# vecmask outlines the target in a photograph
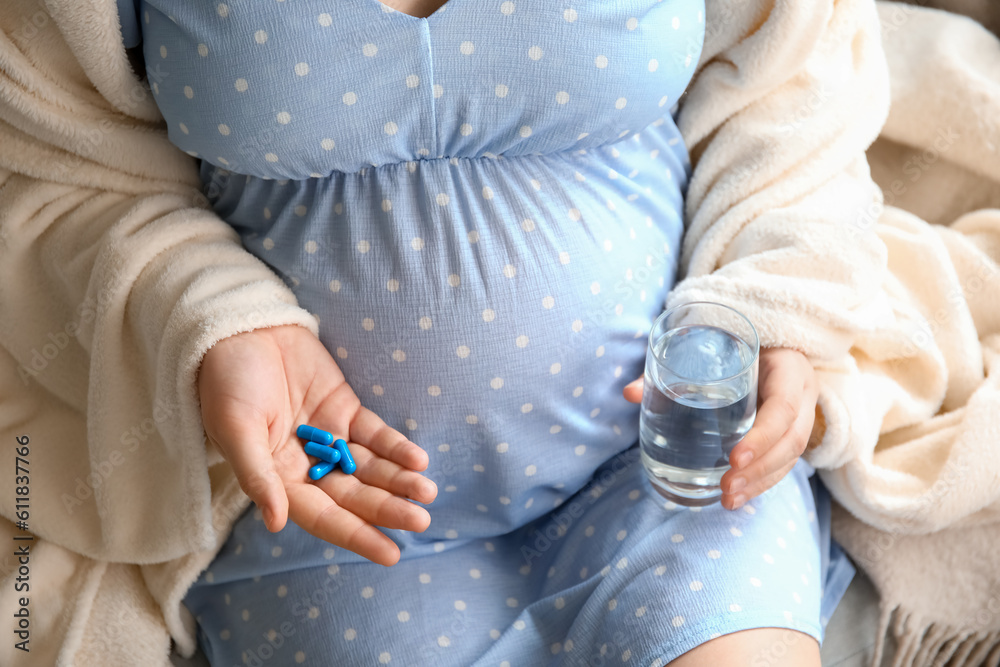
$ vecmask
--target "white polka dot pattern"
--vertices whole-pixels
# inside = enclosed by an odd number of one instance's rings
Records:
[[[274,0],[250,6],[159,0],[142,26],[149,79],[155,84],[156,101],[169,126],[171,142],[211,163],[263,178],[305,179],[334,172],[356,173],[367,167],[441,156],[476,157],[530,155],[593,148],[649,125],[667,112],[661,101],[678,99],[693,74],[703,41],[704,24],[696,19],[700,1],[659,3],[648,0],[568,6],[541,22],[534,8],[506,0],[485,11],[464,0],[449,1],[428,17],[412,17],[374,0],[352,0],[318,13],[302,3]],[[231,129],[229,135],[213,132],[221,122]],[[329,138],[335,147],[318,149]]]
[[[638,408],[622,399],[621,387],[642,372],[647,331],[674,280],[689,164],[669,109],[692,77],[704,29],[701,0],[570,2],[554,7],[525,0],[451,0],[425,19],[410,16],[373,0],[198,3],[156,0],[143,23],[146,61],[171,142],[202,157],[202,183],[214,210],[237,230],[245,246],[275,270],[320,323],[320,339],[364,405],[428,452],[427,474],[440,488],[428,530],[418,535],[394,531],[403,549],[400,563],[384,569],[317,540],[293,525],[271,535],[251,511],[239,520],[230,542],[187,597],[221,664],[474,664],[487,646],[498,665],[536,664],[540,654],[571,664],[587,661],[647,665],[677,657],[653,653],[642,627],[705,641],[705,618],[717,617],[711,631],[734,631],[763,611],[775,623],[810,632],[818,627],[822,573],[805,472],[791,474],[775,493],[733,514],[715,506],[694,513],[650,497],[632,447],[638,436]],[[515,532],[537,519],[536,532]]]
[[[658,502],[638,502],[645,481],[633,449],[609,461],[564,511],[556,511],[519,540],[502,536],[458,542],[461,532],[449,527],[442,541],[407,541],[404,559],[390,569],[355,559],[315,568],[341,553],[328,554],[311,548],[314,538],[292,527],[274,536],[251,511],[238,522],[231,540],[250,550],[226,548],[184,600],[208,635],[219,639],[210,648],[228,662],[248,645],[288,643],[288,653],[301,663],[310,655],[333,664],[427,664],[428,655],[448,664],[474,664],[488,649],[499,665],[532,664],[537,655],[598,656],[614,663],[664,666],[692,645],[732,632],[759,626],[761,617],[771,626],[795,629],[817,638],[848,583],[843,567],[851,567],[841,553],[835,561],[840,572],[827,581],[826,589],[803,573],[822,566],[816,544],[825,538],[817,528],[807,539],[792,541],[779,557],[782,570],[796,576],[767,575],[758,550],[810,516],[829,514],[828,494],[814,500],[808,477],[811,469],[801,463],[767,495],[751,501],[756,513],[733,513],[716,505],[694,512],[663,511]],[[267,578],[239,576],[248,563],[270,560],[282,544],[280,572]],[[288,633],[287,614],[258,601],[276,590],[280,601],[291,600],[296,633]],[[665,626],[682,645],[663,645],[660,638]],[[724,565],[693,557],[705,553],[727,557]],[[473,510],[485,519],[492,509],[481,502]],[[600,503],[587,500],[598,487]]]

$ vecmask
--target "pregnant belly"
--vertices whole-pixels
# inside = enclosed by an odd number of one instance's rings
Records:
[[[246,178],[206,168],[202,175],[216,210],[240,232],[246,246],[292,285],[301,305],[320,317],[320,337],[365,405],[429,452],[428,476],[439,485],[439,497],[430,507],[432,525],[424,534],[400,539],[423,541],[503,534],[552,509],[583,485],[600,464],[638,440],[638,407],[622,399],[622,386],[642,374],[648,330],[672,284],[681,229],[681,189],[685,178],[684,153],[670,133],[652,126],[638,135],[586,153],[494,159],[438,159],[391,165],[320,179],[285,182]]]

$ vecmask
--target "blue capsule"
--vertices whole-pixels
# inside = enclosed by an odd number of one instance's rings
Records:
[[[313,480],[318,480],[324,476],[336,467],[335,463],[324,461],[321,462],[311,467],[308,472],[308,476]]]
[[[311,479],[318,480],[327,474],[339,464],[345,474],[353,474],[356,469],[356,464],[344,439],[339,438],[335,440],[330,432],[306,424],[302,424],[297,427],[296,433],[298,437],[308,441],[303,445],[306,454],[321,459],[319,463],[310,468],[308,474]]]
[[[345,440],[341,439],[337,439],[333,444],[337,451],[339,451],[341,455],[340,463],[339,464],[342,471],[347,474],[353,474],[356,469],[356,464],[346,444]]]
[[[297,427],[296,435],[300,438],[328,446],[332,444],[334,439],[331,433],[306,424],[302,424]]]
[[[341,460],[342,456],[341,452],[337,448],[322,445],[316,442],[310,441],[305,444],[304,449],[306,454],[316,457],[328,463],[335,464]]]

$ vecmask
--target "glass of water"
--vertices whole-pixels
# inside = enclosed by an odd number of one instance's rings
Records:
[[[727,306],[709,302],[693,302],[664,311],[654,322],[648,341],[640,419],[640,451],[645,471],[654,488],[667,499],[685,506],[702,506],[716,502],[721,498],[720,478],[730,468],[729,453],[751,428],[756,415],[757,399],[759,342],[755,327],[744,315]]]

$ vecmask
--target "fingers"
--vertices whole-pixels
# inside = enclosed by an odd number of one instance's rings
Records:
[[[348,510],[365,522],[384,527],[422,533],[430,525],[430,515],[425,509],[407,500],[411,499],[421,503],[431,503],[437,496],[437,485],[419,473],[408,469],[373,452],[370,445],[392,450],[392,442],[415,446],[397,432],[383,424],[371,442],[364,444],[352,441],[347,444],[357,467],[350,476],[337,469],[311,484],[321,489],[339,506]]]
[[[258,419],[241,415],[220,419],[209,435],[231,466],[242,489],[261,510],[263,519],[269,531],[276,532],[283,528],[287,520],[288,502],[283,482],[276,470],[268,439],[268,427],[262,416]]]
[[[358,554],[374,562],[387,566],[395,564],[400,558],[399,548],[387,536],[372,525],[334,501],[326,490],[312,484],[291,484],[288,489],[291,518],[297,524],[314,536]],[[407,501],[396,499],[403,504]]]
[[[720,483],[725,492],[722,499],[723,506],[729,509],[737,509],[749,499],[760,495],[775,485],[794,467],[805,448],[815,416],[815,398],[810,407],[806,396],[796,419],[786,432],[769,448],[750,464],[742,468],[734,468],[726,473]]]
[[[643,377],[639,377],[626,385],[623,389],[623,395],[626,400],[635,403],[641,403],[643,390]]]
[[[813,371],[804,356],[789,350],[781,350],[790,354],[778,362],[773,357],[766,374],[762,375],[760,391],[763,400],[753,427],[730,454],[732,469],[723,476],[721,484],[724,493],[721,504],[730,509],[736,509],[748,500],[764,492],[780,481],[791,469],[805,449],[813,426],[817,396],[817,388]]]
[[[435,500],[438,490],[437,485],[431,480],[416,472],[407,469],[393,462],[374,455],[368,448],[361,446],[354,446],[351,450],[358,467],[353,476],[365,484],[385,490],[392,494],[427,504]]]
[[[761,369],[759,387],[760,405],[753,426],[746,435],[730,452],[730,464],[736,468],[744,468],[754,459],[758,459],[766,451],[775,445],[791,426],[798,415],[807,378],[797,359],[775,353],[785,350],[770,350],[761,353]]]
[[[798,415],[799,400],[785,395],[773,395],[764,401],[758,412],[753,426],[743,439],[734,448],[730,454],[730,463],[735,468],[745,468],[755,460],[759,460],[763,455],[774,447],[788,431]]]
[[[313,484],[321,489],[338,505],[348,510],[367,523],[392,529],[398,529],[413,532],[423,532],[430,524],[430,516],[426,509],[391,493],[385,489],[365,483],[354,475],[345,475],[335,471]]]
[[[431,503],[437,496],[437,485],[416,471],[426,470],[430,459],[423,449],[389,426],[372,411],[362,406],[348,385],[343,384],[313,413],[300,420],[328,429],[336,438],[343,437],[347,442],[358,467],[353,476],[365,483],[422,503]],[[343,475],[335,471],[331,475]]]
[[[387,459],[411,470],[420,471],[425,470],[429,463],[429,457],[424,450],[397,431],[388,426],[380,417],[370,410],[360,406],[350,424],[350,440],[363,444],[380,457]]]
[[[424,450],[397,431],[388,426],[378,415],[362,405],[353,390],[345,383],[340,383],[308,416],[307,422],[328,429],[335,437],[341,437],[351,442],[361,443],[379,456],[392,461],[411,470],[421,471],[426,469],[429,463],[429,457]]]
[[[727,472],[721,483],[723,489],[732,489],[722,494],[721,503],[724,508],[733,510],[741,508],[750,499],[758,496],[765,492],[780,481],[796,464],[798,458],[790,458],[784,456],[773,459],[781,466],[776,470],[769,473],[748,470],[738,474],[734,469]],[[746,486],[736,488],[733,483],[741,478],[749,481]]]

